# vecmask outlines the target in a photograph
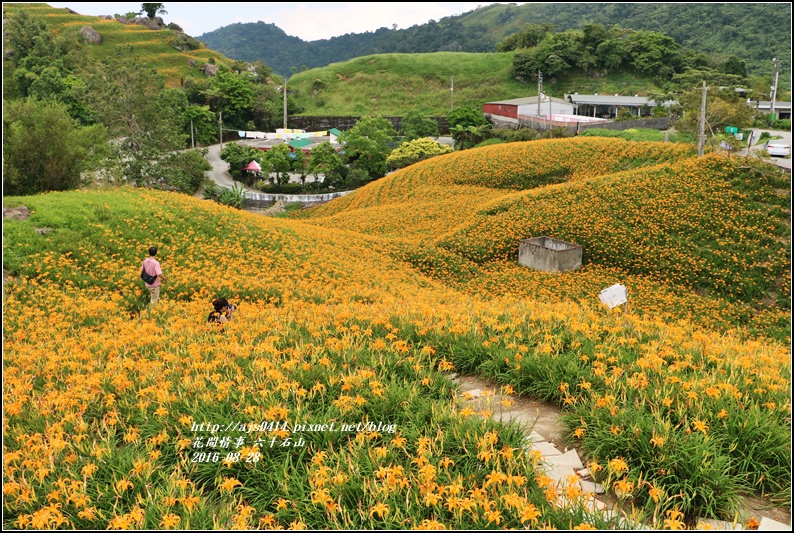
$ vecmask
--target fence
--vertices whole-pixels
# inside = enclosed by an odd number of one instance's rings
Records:
[[[304,195],[281,194],[259,193],[248,192],[244,193],[244,205],[250,207],[257,207],[266,205],[279,200],[289,203],[319,203],[328,201],[348,194],[355,191],[340,191],[336,192],[322,194]]]
[[[662,118],[652,118],[613,122],[609,122],[602,124],[579,124],[580,131],[585,129],[594,128],[600,128],[616,131],[620,131],[635,128],[665,130],[672,127],[673,119],[666,117]]]
[[[492,123],[497,127],[524,128],[531,128],[541,131],[545,131],[556,128],[566,128],[572,133],[592,128],[599,128],[618,131],[634,128],[654,129],[663,130],[668,129],[672,124],[672,118],[653,118],[622,121],[617,122],[605,120],[594,121],[588,117],[583,117],[583,121],[579,122],[574,118],[567,118],[547,119],[540,117],[524,115],[520,115],[518,120],[513,119],[509,120],[494,116],[489,117]]]
[[[568,128],[575,132],[577,128],[581,129],[584,125],[593,126],[600,126],[610,122],[606,120],[594,120],[589,117],[583,117],[581,121],[574,117],[560,117],[548,119],[542,117],[523,115],[519,115],[518,123],[522,126],[544,131],[555,128]]]

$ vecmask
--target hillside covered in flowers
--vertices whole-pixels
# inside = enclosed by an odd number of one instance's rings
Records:
[[[127,188],[4,198],[5,206],[26,205],[33,214],[25,221],[4,220],[4,309],[3,458],[4,526],[8,528],[127,529],[215,529],[232,528],[395,529],[608,528],[616,523],[588,511],[587,498],[575,484],[556,488],[537,467],[539,454],[526,449],[523,429],[491,419],[519,394],[561,405],[569,442],[584,452],[590,471],[648,523],[668,530],[692,525],[694,516],[732,519],[742,495],[762,494],[778,502],[789,502],[791,473],[790,252],[790,180],[759,162],[711,155],[698,159],[686,145],[577,138],[496,145],[444,155],[407,167],[328,204],[282,219],[267,218],[176,193]],[[536,272],[517,264],[518,241],[541,234],[583,245],[583,268],[563,274]],[[451,372],[481,374],[501,383],[504,402],[475,411],[456,398]],[[147,248],[153,244],[168,277],[159,303],[151,311],[138,272]],[[235,320],[221,328],[205,322],[211,301],[220,295],[238,304]],[[616,282],[628,286],[629,312],[607,309],[598,300],[598,291]]]

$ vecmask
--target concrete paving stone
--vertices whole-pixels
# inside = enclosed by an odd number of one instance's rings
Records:
[[[502,411],[493,413],[492,418],[495,420],[503,422],[511,421],[515,421],[521,424],[525,415],[520,411]]]
[[[601,484],[590,481],[580,479],[579,482],[583,492],[590,494],[604,494],[605,490]]]
[[[584,469],[577,470],[577,473],[580,477],[585,478],[589,478],[590,476],[590,472],[588,468],[582,468]]]
[[[528,439],[532,442],[539,442],[546,441],[544,437],[538,433],[534,431],[533,431],[529,433]]]
[[[528,415],[522,411],[503,411],[499,414],[501,420],[509,420],[514,422],[526,429],[530,429],[535,423],[537,419]],[[494,416],[496,419],[496,414]]]
[[[458,376],[458,374],[457,373],[453,373],[448,376],[448,379],[453,380],[455,380]]]
[[[471,389],[473,390],[464,391],[464,396],[467,391],[471,399],[479,398],[482,394],[482,390],[480,389]]]
[[[552,456],[561,455],[561,452],[551,444],[545,441],[539,442],[533,442],[529,447],[530,449],[539,450],[541,454],[541,457],[548,457]]]
[[[741,524],[718,520],[714,519],[698,518],[696,525],[696,529],[705,530],[715,530],[734,531],[743,530],[743,526]]]
[[[774,520],[766,517],[764,517],[760,520],[760,524],[758,528],[759,531],[763,530],[766,531],[792,531],[792,526]]]
[[[576,470],[582,469],[583,467],[577,451],[574,449],[565,452],[560,455],[552,456],[548,457],[547,462],[559,466],[564,466]]]
[[[544,474],[559,484],[559,488],[563,488],[568,485],[569,477],[576,475],[572,468],[544,464],[542,468]]]

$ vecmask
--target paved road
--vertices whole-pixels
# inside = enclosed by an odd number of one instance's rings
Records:
[[[228,171],[230,165],[220,158],[220,144],[215,144],[208,147],[208,153],[206,157],[207,161],[212,165],[212,170],[208,172],[208,177],[214,181],[217,185],[229,188],[233,187],[235,183]],[[254,192],[247,189],[246,190],[250,192]]]
[[[232,188],[236,182],[228,172],[229,164],[220,158],[220,144],[215,144],[207,147],[208,151],[206,158],[208,162],[212,165],[212,169],[208,173],[208,177],[214,181],[217,185],[228,188]],[[290,181],[294,183],[300,183],[299,173],[290,173]],[[245,192],[262,192],[253,189],[245,188]],[[307,176],[307,182],[313,181],[313,176]],[[195,196],[202,196],[201,190]]]
[[[770,157],[772,158],[765,158],[764,160],[782,168],[788,169],[791,172],[792,166],[792,158]],[[791,146],[792,136],[791,131],[771,130],[756,130],[762,132],[767,132],[774,138],[780,138],[787,141]],[[750,149],[751,156],[752,155],[763,149],[766,141],[753,145]],[[736,152],[736,155],[741,156],[747,155],[747,149],[743,149]]]
[[[228,171],[229,165],[220,158],[220,144],[215,144],[207,147],[209,152],[206,157],[212,166],[212,170],[208,172],[208,177],[221,187],[231,188],[235,183]],[[439,137],[438,141],[443,144],[452,145],[453,141],[452,137]],[[290,173],[290,183],[300,183],[300,175],[297,173]],[[251,141],[243,139],[241,144],[247,144],[253,146],[263,145],[264,141]],[[306,179],[306,183],[314,181],[314,175],[308,175]],[[246,188],[245,192],[261,192]],[[318,175],[318,181],[322,181],[323,175]],[[200,191],[195,195],[201,197],[202,193]]]

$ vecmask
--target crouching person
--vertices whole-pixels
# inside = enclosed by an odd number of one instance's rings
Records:
[[[212,302],[214,309],[208,316],[208,323],[217,323],[224,324],[232,320],[234,312],[236,308],[234,305],[230,304],[226,298],[221,297],[216,299]]]

